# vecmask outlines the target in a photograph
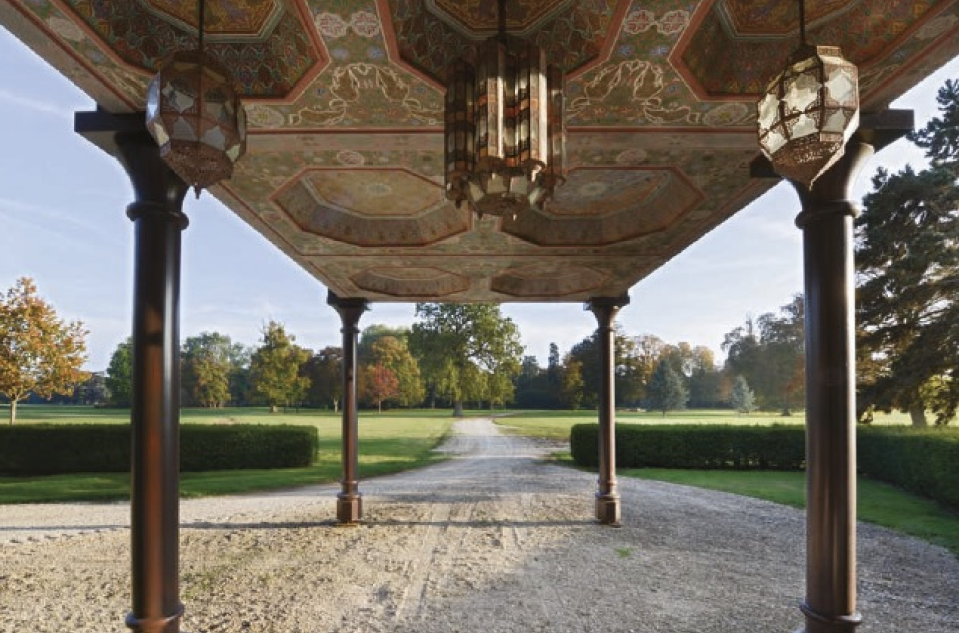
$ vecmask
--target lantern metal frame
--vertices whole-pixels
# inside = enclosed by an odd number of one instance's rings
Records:
[[[555,187],[565,182],[565,143],[564,74],[561,69],[549,64],[542,48],[505,33],[505,0],[498,0],[498,34],[477,46],[474,63],[461,59],[454,60],[449,68],[444,121],[446,197],[460,207],[464,201],[481,218],[485,215],[516,218],[518,214],[533,208],[543,209],[546,201],[553,197]]]
[[[158,72],[148,85],[146,103],[146,126],[160,147],[160,155],[170,168],[193,188],[198,198],[202,189],[232,177],[234,165],[246,151],[246,124],[245,113],[229,71],[204,51],[205,0],[198,2],[198,49],[177,51],[161,63]]]
[[[805,19],[805,3],[800,0],[800,29],[801,45],[791,56],[786,68],[770,83],[757,105],[758,138],[761,151],[770,161],[775,171],[785,177],[810,187],[817,178],[843,156],[846,144],[859,125],[858,71],[855,65],[844,59],[838,47],[809,45],[806,40]]]

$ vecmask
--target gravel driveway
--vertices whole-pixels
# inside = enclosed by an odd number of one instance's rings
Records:
[[[181,628],[192,633],[235,632],[263,633],[376,632],[430,633],[565,632],[707,633],[788,632],[802,627],[804,515],[799,511],[754,499],[656,482],[621,480],[624,528],[599,527],[592,519],[595,476],[544,462],[542,445],[526,439],[501,435],[488,419],[457,422],[454,436],[441,448],[454,459],[426,469],[364,482],[365,525],[357,528],[334,528],[336,486],[319,486],[287,492],[183,501],[181,512],[181,593],[187,611]],[[126,504],[56,504],[0,507],[0,633],[120,632],[129,607],[128,508]],[[860,633],[955,633],[959,628],[959,560],[946,551],[881,528],[860,525],[860,608],[865,618]]]

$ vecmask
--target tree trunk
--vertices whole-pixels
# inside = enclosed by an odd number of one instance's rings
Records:
[[[339,411],[338,406],[339,402],[337,399],[333,399],[334,411],[334,413],[338,413]]]
[[[279,409],[277,405],[275,404],[271,404],[270,407],[270,413],[278,413]]]
[[[9,425],[14,425],[16,418],[17,402],[19,401],[11,399],[10,402],[10,408]]]
[[[926,427],[927,425],[924,408],[922,404],[910,406],[909,411],[908,410],[912,423],[912,427]]]
[[[380,400],[377,402],[378,406],[378,414],[381,414],[382,412],[382,400]]]
[[[454,409],[453,416],[459,418],[464,417],[463,404],[461,400],[456,400],[454,403]]]

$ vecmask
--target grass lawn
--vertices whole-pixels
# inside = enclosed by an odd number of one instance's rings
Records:
[[[181,494],[184,498],[282,488],[337,481],[341,475],[341,416],[331,411],[302,410],[298,412],[271,414],[264,408],[230,408],[225,409],[186,409],[181,412],[181,423],[309,424],[318,428],[320,443],[316,464],[307,468],[263,470],[218,471],[202,473],[182,473],[181,478]],[[444,459],[432,450],[447,434],[453,420],[448,409],[375,413],[362,411],[359,420],[359,472],[365,478],[419,467]],[[0,504],[63,501],[105,501],[129,498],[129,478],[127,474],[96,473],[24,478],[0,477]],[[18,406],[18,423],[129,423],[129,410],[92,409],[88,407]]]
[[[805,411],[796,411],[792,416],[784,417],[774,412],[756,412],[743,416],[729,410],[687,410],[670,412],[664,417],[661,412],[617,411],[616,418],[617,425],[634,424],[717,424],[740,425],[805,425]],[[577,424],[598,422],[598,413],[592,410],[575,411],[528,411],[512,413],[495,420],[503,432],[559,440],[569,440],[571,426]],[[879,413],[875,415],[874,425],[910,425],[909,416],[904,413],[894,412],[890,414]]]
[[[884,526],[948,548],[959,556],[959,516],[932,501],[906,493],[892,486],[859,477],[858,483],[858,519]],[[622,476],[662,481],[716,490],[758,498],[799,508],[805,508],[805,475],[801,472],[690,470],[668,469],[629,469],[618,472]]]

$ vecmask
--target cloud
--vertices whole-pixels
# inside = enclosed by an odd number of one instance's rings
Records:
[[[35,99],[0,88],[0,103],[9,105],[29,113],[38,113],[52,116],[69,121],[72,126],[74,116],[74,107],[64,107],[57,102],[55,103]]]

